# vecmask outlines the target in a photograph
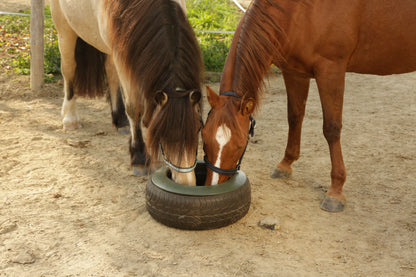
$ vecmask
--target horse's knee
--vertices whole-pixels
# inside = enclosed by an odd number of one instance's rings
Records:
[[[334,122],[329,122],[331,123],[324,123],[323,129],[323,133],[328,143],[330,144],[332,143],[340,140],[341,131],[342,127],[342,124]]]
[[[125,108],[125,112],[128,117],[133,121],[136,119],[140,119],[140,114],[136,111],[136,107],[132,104],[130,103],[126,103]]]
[[[304,114],[302,113],[292,113],[288,115],[288,123],[290,128],[293,128],[297,126],[302,123],[304,116]]]

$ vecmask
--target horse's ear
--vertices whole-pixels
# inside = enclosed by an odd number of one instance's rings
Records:
[[[206,87],[207,91],[207,98],[209,103],[211,107],[215,106],[218,103],[219,99],[219,95],[217,94],[207,85]]]
[[[190,98],[191,104],[194,104],[199,103],[200,100],[202,96],[201,92],[198,90],[194,90],[196,91],[192,91],[189,96]]]
[[[164,92],[160,90],[160,91],[157,92],[154,98],[156,103],[161,106],[162,106],[166,103],[168,99],[168,95]]]
[[[255,102],[254,98],[249,97],[251,98],[246,99],[243,104],[242,107],[242,111],[241,111],[243,115],[249,115],[253,113],[255,108]]]

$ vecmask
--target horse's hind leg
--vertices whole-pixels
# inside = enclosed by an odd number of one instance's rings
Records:
[[[125,112],[125,108],[120,84],[117,72],[112,59],[112,56],[108,55],[106,59],[105,65],[107,78],[109,89],[109,98],[111,109],[112,119],[113,125],[117,128],[120,133],[126,134],[130,133],[129,126],[129,122]]]
[[[301,129],[304,116],[307,97],[308,95],[310,79],[308,78],[299,77],[282,72],[284,79],[287,93],[288,107],[288,118],[289,130],[286,150],[283,158],[275,167],[271,174],[271,178],[278,178],[289,177],[292,173],[292,163],[298,159],[300,154]]]
[[[64,80],[64,99],[61,112],[63,119],[63,128],[66,130],[74,130],[82,127],[76,108],[76,99],[74,95],[73,81],[76,65],[73,52],[74,53],[77,37],[75,33],[70,33],[72,34],[67,34],[59,40],[59,46],[61,54],[61,69]]]
[[[321,208],[327,211],[334,212],[338,212],[344,209],[346,202],[346,198],[343,192],[343,186],[346,180],[346,172],[343,160],[340,140],[342,124],[342,114],[344,90],[345,78],[345,68],[337,64],[329,63],[318,68],[318,76],[316,79],[319,91],[323,112],[323,132],[329,146],[332,167],[331,174],[331,185],[326,194],[325,198],[321,204]]]
[[[59,6],[55,1],[51,1],[52,17],[58,32],[59,49],[61,54],[61,70],[64,81],[64,94],[65,94],[61,112],[63,119],[63,128],[67,130],[73,130],[81,127],[78,114],[77,114],[75,101],[73,80],[74,80],[76,66],[75,55],[75,49],[78,36],[76,34],[68,24]]]

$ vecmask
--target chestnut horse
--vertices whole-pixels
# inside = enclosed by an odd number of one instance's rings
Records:
[[[212,108],[202,132],[208,167],[206,185],[221,183],[228,179],[239,165],[247,143],[251,120],[250,116],[258,107],[264,89],[263,79],[271,64],[275,64],[281,69],[287,91],[289,132],[286,150],[283,158],[276,166],[271,174],[273,178],[290,176],[292,172],[292,163],[298,159],[300,152],[301,129],[311,77],[315,78],[319,91],[323,114],[323,133],[328,143],[332,165],[331,176],[331,185],[321,205],[322,209],[333,212],[342,211],[346,203],[343,187],[346,180],[346,172],[342,156],[340,140],[345,76],[346,72],[383,75],[404,73],[416,70],[416,1],[412,0],[319,0],[253,0],[240,22],[233,38],[222,75],[219,96],[208,88],[208,100]]]
[[[165,161],[172,170],[172,178],[181,184],[195,185],[196,181],[194,171],[198,141],[198,134],[201,127],[200,112],[201,87],[203,80],[203,66],[201,54],[194,32],[187,19],[183,0],[116,0],[112,1],[86,0],[51,0],[51,6],[53,19],[58,32],[59,46],[62,58],[62,70],[65,96],[62,109],[64,129],[79,129],[80,124],[75,105],[75,96],[83,96],[96,97],[104,94],[103,86],[106,74],[114,123],[117,129],[129,124],[131,134],[130,145],[131,163],[137,175],[146,175],[151,167],[151,161],[158,161],[161,152]],[[142,126],[146,128],[146,139],[142,134]]]

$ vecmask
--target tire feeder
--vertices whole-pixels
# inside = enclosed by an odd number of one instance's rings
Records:
[[[165,166],[156,171],[149,179],[146,186],[146,207],[150,215],[157,221],[167,226],[187,230],[203,230],[219,228],[232,224],[242,218],[249,210],[251,199],[251,190],[249,181],[246,175],[240,170],[227,181],[218,185],[210,186],[204,186],[204,182],[206,177],[206,167],[204,162],[198,161],[195,171],[197,182],[197,186],[191,186],[179,184],[172,180],[170,170]]]

